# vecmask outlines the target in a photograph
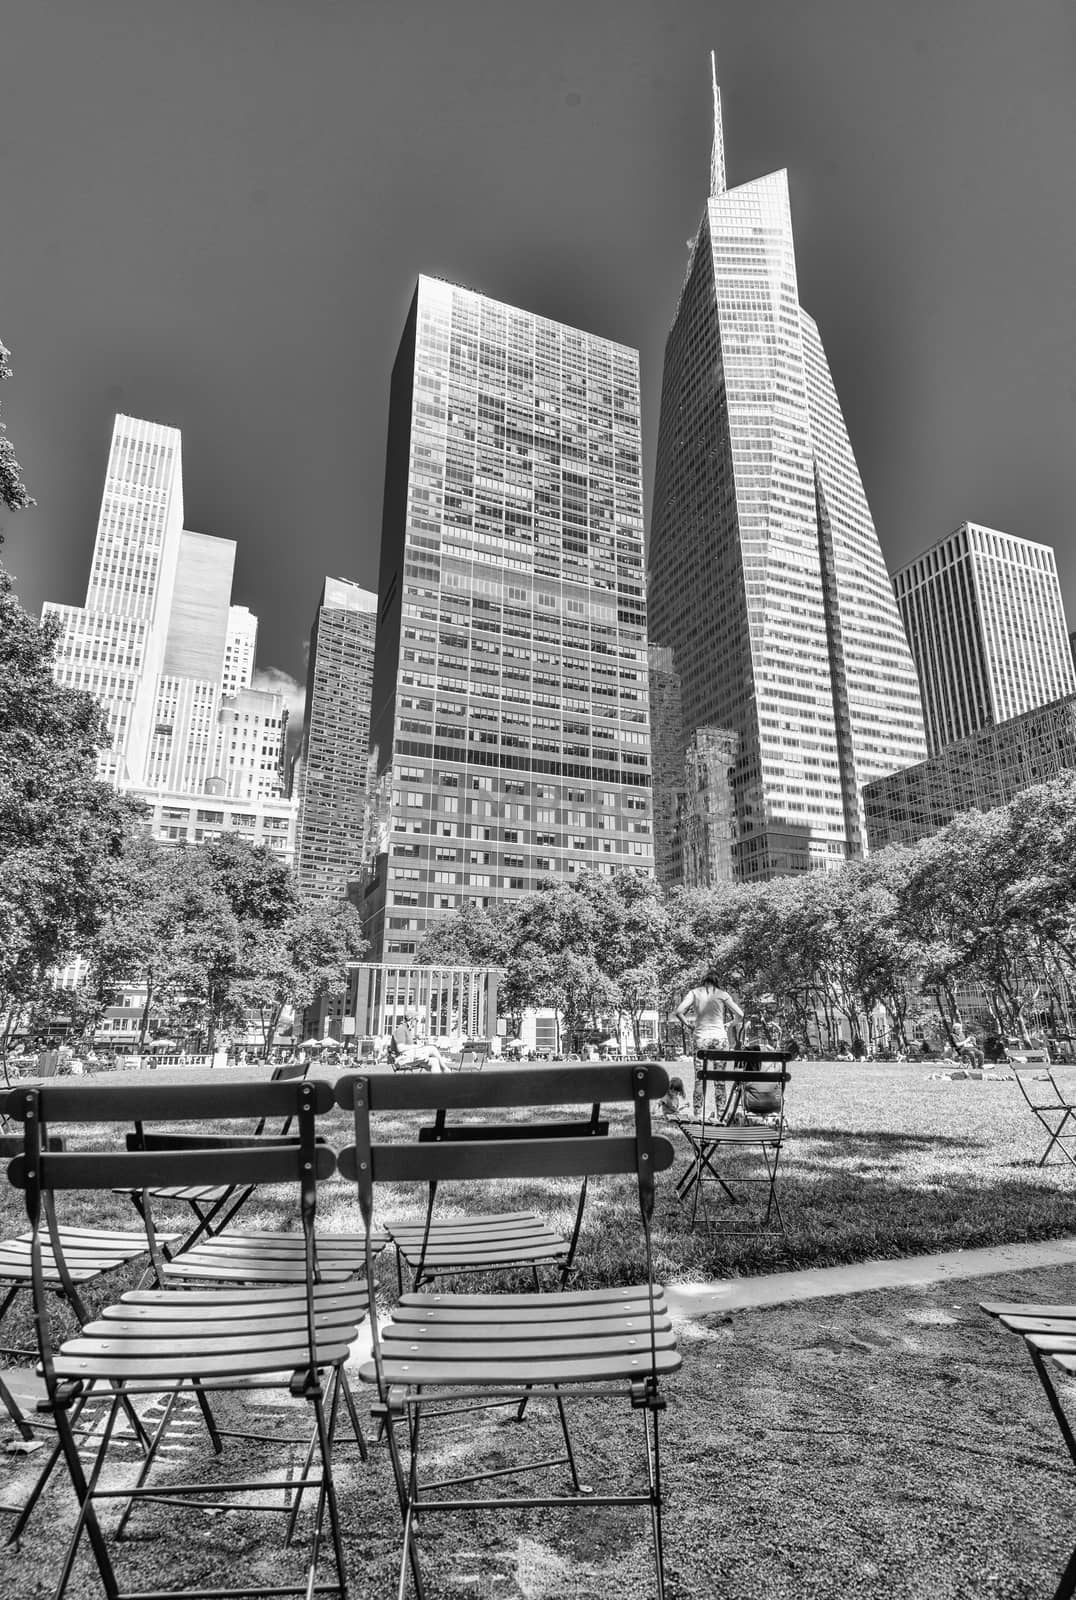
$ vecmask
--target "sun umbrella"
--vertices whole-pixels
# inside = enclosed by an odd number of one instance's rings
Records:
[[[620,1041],[618,1038],[611,1036],[599,1042],[601,1048],[619,1047]]]
[[[177,1044],[176,1040],[165,1037],[163,1038],[159,1037],[149,1041],[149,1048],[154,1049],[168,1049],[175,1048]]]
[[[304,1049],[313,1048],[320,1048],[324,1042],[320,1039],[315,1037],[311,1037],[306,1040],[302,1041],[299,1047]]]
[[[320,1041],[323,1048],[328,1049],[338,1049],[342,1048],[341,1042],[333,1038],[326,1038]]]

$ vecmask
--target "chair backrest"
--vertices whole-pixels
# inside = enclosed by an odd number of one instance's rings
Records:
[[[575,1176],[635,1174],[644,1245],[646,1281],[650,1288],[652,1375],[656,1384],[655,1323],[650,1223],[653,1211],[655,1172],[667,1169],[675,1159],[671,1142],[651,1130],[651,1101],[667,1092],[669,1075],[659,1063],[605,1065],[542,1066],[472,1073],[404,1076],[350,1074],[339,1078],[335,1086],[338,1105],[353,1112],[355,1143],[338,1152],[339,1172],[355,1181],[365,1228],[368,1281],[373,1281],[372,1237],[375,1184],[384,1183]],[[551,1124],[519,1124],[508,1134],[502,1125],[489,1131],[489,1137],[466,1127],[444,1130],[442,1113],[591,1105],[591,1120],[570,1122],[562,1134]],[[370,1118],[378,1112],[437,1111],[442,1136],[425,1128],[390,1143],[374,1140]],[[594,1107],[618,1104],[632,1106],[633,1124],[630,1133],[595,1136],[600,1126]],[[371,1324],[373,1351],[380,1378],[382,1357],[376,1326]]]
[[[726,1111],[730,1116],[738,1112],[761,1116],[776,1116],[783,1121],[785,1092],[791,1076],[787,1066],[792,1057],[784,1052],[741,1047],[737,1050],[702,1049],[695,1053],[701,1064],[698,1076],[705,1083],[721,1083],[731,1086]]]
[[[1067,1101],[1049,1069],[1045,1071],[1037,1064],[1013,1064],[1012,1075],[1028,1107],[1037,1113],[1043,1111],[1061,1111],[1067,1109]],[[1041,1085],[1040,1089],[1033,1091],[1027,1086],[1032,1083]]]
[[[489,1046],[485,1045],[465,1047],[461,1053],[459,1071],[481,1071],[489,1056]]]
[[[53,1384],[52,1352],[42,1259],[44,1241],[49,1241],[65,1291],[75,1290],[66,1266],[54,1203],[56,1190],[145,1190],[156,1184],[190,1185],[295,1183],[307,1256],[307,1301],[310,1373],[315,1371],[313,1283],[316,1186],[336,1169],[334,1152],[316,1137],[315,1117],[333,1105],[332,1084],[310,1080],[295,1082],[99,1085],[56,1083],[15,1088],[4,1097],[2,1109],[22,1126],[22,1152],[8,1167],[9,1182],[23,1190],[32,1231],[31,1272],[45,1380]],[[117,1149],[111,1128],[114,1123],[206,1123],[213,1131],[201,1137],[192,1133],[182,1148]],[[216,1131],[224,1120],[261,1115],[298,1122],[295,1138],[250,1138],[237,1144],[222,1144]],[[63,1124],[77,1132],[77,1149],[55,1150],[51,1128]]]

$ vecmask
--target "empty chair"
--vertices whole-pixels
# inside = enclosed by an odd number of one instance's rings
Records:
[[[338,1101],[354,1111],[355,1144],[339,1153],[340,1171],[355,1179],[364,1226],[372,1230],[377,1186],[384,1182],[529,1179],[618,1173],[632,1176],[637,1214],[640,1268],[638,1283],[605,1289],[538,1293],[405,1294],[384,1330],[373,1327],[373,1359],[360,1369],[362,1380],[376,1384],[403,1515],[402,1596],[409,1566],[418,1596],[423,1593],[416,1525],[438,1515],[524,1505],[553,1507],[636,1506],[649,1513],[659,1596],[664,1594],[658,1421],[665,1403],[660,1383],[681,1365],[662,1291],[653,1281],[650,1242],[655,1173],[672,1163],[672,1147],[650,1129],[650,1100],[666,1091],[668,1074],[656,1064],[520,1069],[435,1077],[350,1076],[337,1081]],[[595,1103],[630,1106],[628,1134],[597,1137],[571,1129],[564,1137],[488,1137],[444,1141],[414,1138],[388,1144],[374,1137],[372,1118],[379,1112],[556,1106]],[[480,1426],[489,1404],[520,1404],[544,1401],[563,1441],[555,1456],[464,1474],[454,1460],[451,1479],[428,1483],[423,1476],[425,1437],[447,1411],[456,1429]],[[642,1433],[638,1486],[617,1491],[614,1478],[631,1463],[618,1435],[614,1458],[602,1464],[603,1492],[585,1496],[568,1426],[569,1407],[581,1397],[621,1403],[625,1421],[638,1416]],[[515,1487],[502,1499],[485,1491],[498,1479],[567,1468],[572,1488],[522,1495]],[[507,1442],[498,1434],[498,1455]]]
[[[282,1571],[273,1593],[313,1593],[326,1516],[336,1580],[317,1587],[344,1596],[345,1578],[330,1449],[340,1394],[339,1376],[365,1309],[365,1294],[359,1285],[318,1282],[314,1238],[318,1183],[335,1169],[334,1153],[316,1138],[315,1118],[334,1103],[331,1085],[313,1082],[37,1087],[12,1091],[6,1103],[24,1122],[24,1152],[9,1168],[10,1181],[24,1190],[30,1226],[34,1300],[42,1371],[62,1454],[80,1509],[63,1559],[56,1594],[65,1590],[79,1543],[85,1532],[109,1600],[121,1597],[111,1547],[97,1508],[102,1499],[123,1503],[113,1538],[121,1535],[135,1508],[154,1499],[224,1507],[236,1493],[272,1491],[288,1520],[288,1543],[292,1543],[301,1511],[312,1512],[307,1572],[292,1584]],[[57,1343],[52,1333],[42,1269],[48,1250],[63,1257],[63,1242],[55,1225],[54,1194],[65,1191],[145,1188],[163,1177],[176,1187],[199,1186],[215,1178],[227,1185],[289,1184],[294,1197],[308,1267],[303,1282],[274,1288],[148,1289],[129,1291],[72,1337]],[[291,1442],[300,1448],[300,1469],[239,1480],[155,1478],[159,1455],[183,1399],[198,1405],[215,1451],[222,1450],[226,1430],[218,1427],[207,1397],[275,1388],[309,1406],[312,1430]],[[200,1122],[211,1126],[261,1113],[294,1121],[295,1138],[260,1139],[228,1149],[214,1142],[202,1148],[117,1151],[101,1128],[118,1121]],[[162,1407],[136,1480],[118,1485],[105,1471],[120,1412],[138,1397],[159,1396]],[[69,1414],[91,1394],[102,1396],[107,1407],[92,1460],[84,1465]],[[96,1136],[96,1147],[55,1152],[48,1148],[49,1128],[59,1122],[77,1125],[79,1147]],[[226,1593],[265,1595],[264,1584],[238,1585],[229,1571]],[[289,1442],[273,1433],[274,1446]]]
[[[695,1225],[701,1203],[705,1221],[729,1232],[754,1233],[785,1230],[777,1187],[784,1138],[786,1089],[790,1079],[787,1053],[750,1050],[733,1051],[704,1049],[696,1053],[703,1090],[703,1117],[679,1119],[678,1125],[691,1151],[689,1162],[675,1184],[678,1199],[690,1206],[690,1224]],[[713,1118],[706,1110],[710,1083],[727,1091]],[[762,1203],[751,1213],[745,1204],[749,1195],[761,1190]],[[713,1216],[707,1211],[705,1195],[713,1194],[722,1210]]]
[[[1076,1105],[1061,1089],[1051,1070],[1029,1072],[1014,1064],[1012,1073],[1025,1103],[1047,1134],[1047,1142],[1038,1162],[1040,1166],[1045,1165],[1055,1150],[1060,1158],[1076,1166]]]

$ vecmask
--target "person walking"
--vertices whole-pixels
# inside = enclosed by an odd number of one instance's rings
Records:
[[[728,1025],[731,1018],[743,1021],[744,1011],[721,984],[720,975],[711,967],[705,974],[701,983],[686,994],[674,1013],[681,1022],[693,1024],[695,1052],[701,1049],[727,1049],[729,1045]],[[716,1119],[718,1110],[714,1085],[707,1083],[703,1111],[705,1119]]]

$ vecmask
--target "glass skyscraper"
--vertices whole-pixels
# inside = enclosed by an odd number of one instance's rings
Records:
[[[301,892],[308,898],[323,900],[344,899],[349,881],[359,873],[363,849],[377,595],[350,581],[326,577],[310,636],[303,733],[297,770],[299,809],[296,869]]]
[[[637,351],[423,275],[412,304],[392,377],[371,734],[381,771],[370,824],[362,911],[375,956],[410,956],[428,925],[469,903],[483,906],[530,891],[545,875],[566,876],[582,869],[653,871],[638,358]]]
[[[894,587],[919,676],[930,752],[934,754],[981,728],[1002,722],[1076,691],[1076,678],[1054,553],[1050,547],[967,522],[895,574]]]
[[[926,743],[915,671],[817,328],[800,306],[786,173],[781,171],[732,189],[726,187],[720,97],[715,78],[711,192],[700,223],[666,349],[652,521],[649,580],[650,638],[670,650],[681,682],[685,738],[698,728],[723,728],[739,736],[733,782],[736,818],[732,851],[737,876],[755,878],[832,866],[866,849],[861,787],[872,779],[924,758]]]

